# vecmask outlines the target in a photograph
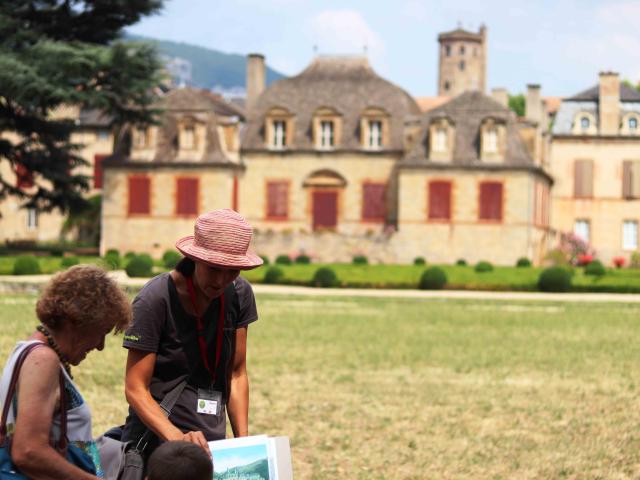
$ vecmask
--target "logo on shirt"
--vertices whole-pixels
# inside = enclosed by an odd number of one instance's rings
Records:
[[[124,340],[127,341],[136,342],[140,341],[140,338],[142,337],[135,335],[124,335]]]

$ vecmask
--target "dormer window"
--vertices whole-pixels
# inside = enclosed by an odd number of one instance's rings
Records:
[[[506,149],[506,126],[503,119],[497,118],[485,118],[482,122],[480,128],[480,158],[482,162],[496,163],[500,163],[504,161]]]
[[[451,161],[453,150],[454,129],[453,122],[447,117],[433,119],[429,127],[429,159],[433,161]]]
[[[623,135],[637,136],[640,132],[639,126],[640,122],[640,114],[634,112],[630,112],[623,116],[621,124],[621,129],[620,133]]]
[[[149,144],[148,137],[148,132],[147,128],[141,127],[136,127],[133,133],[133,144],[134,148],[138,149],[142,149],[147,148]]]
[[[383,109],[376,107],[369,107],[361,114],[360,127],[360,138],[362,148],[368,150],[381,150],[384,146],[388,144],[388,114]]]
[[[267,112],[265,120],[265,141],[266,147],[272,150],[284,150],[291,146],[293,142],[294,130],[293,132],[294,122],[293,115],[287,110],[276,106]]]
[[[272,139],[271,144],[274,149],[283,149],[287,146],[286,137],[286,122],[283,120],[273,120],[272,123]]]
[[[320,123],[319,148],[324,149],[332,149],[334,146],[334,122],[329,120],[322,120]]]
[[[592,135],[597,134],[597,123],[594,116],[589,112],[581,111],[583,112],[578,112],[574,118],[572,129],[572,133],[575,135]]]
[[[369,120],[368,124],[369,126],[368,136],[368,140],[367,144],[370,149],[380,149],[382,146],[382,122],[379,120]]]
[[[447,148],[447,132],[446,128],[440,127],[435,129],[433,152],[446,152]]]
[[[588,131],[588,130],[590,126],[590,120],[588,117],[584,116],[580,118],[580,126],[583,132]]]
[[[484,148],[485,152],[490,153],[496,153],[498,150],[498,133],[496,127],[491,127],[486,130],[484,140]]]
[[[179,142],[179,146],[181,150],[192,150],[196,148],[195,133],[195,129],[193,125],[187,125],[189,126],[184,126],[180,134]]]
[[[630,132],[632,133],[636,133],[638,128],[638,120],[636,117],[632,117],[628,119],[628,127]]]

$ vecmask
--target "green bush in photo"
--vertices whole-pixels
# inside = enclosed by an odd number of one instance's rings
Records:
[[[269,265],[270,263],[269,259],[268,257],[264,255],[260,255],[260,257],[263,261],[263,265]]]
[[[332,268],[328,267],[322,267],[315,271],[312,281],[312,285],[316,287],[327,288],[338,286],[339,283],[338,278],[335,272]]]
[[[75,265],[78,265],[80,262],[78,257],[74,256],[68,256],[63,258],[61,261],[61,267],[65,268],[65,269]]]
[[[298,264],[311,264],[311,259],[308,255],[304,254],[299,254],[295,259],[295,263]]]
[[[282,269],[276,266],[270,266],[267,270],[264,276],[263,282],[266,284],[276,284],[280,283],[284,278],[284,273]]]
[[[129,277],[150,277],[152,274],[152,263],[149,262],[150,257],[147,255],[142,255],[132,258],[127,264],[125,270]]]
[[[120,253],[118,249],[117,249],[111,248],[113,249],[108,249],[105,254],[105,256],[108,255],[112,255],[120,257]]]
[[[413,263],[415,265],[425,265],[426,263],[426,261],[424,257],[415,257]]]
[[[367,265],[368,263],[368,259],[366,256],[362,255],[354,255],[352,259],[352,264],[357,265]]]
[[[490,262],[486,261],[481,261],[476,264],[476,265],[474,269],[476,273],[484,273],[493,271],[493,266]]]
[[[544,292],[567,292],[571,287],[571,273],[565,268],[556,266],[554,267],[550,267],[544,270],[540,275],[538,281],[538,289]]]
[[[29,255],[24,255],[16,258],[13,268],[13,275],[31,275],[40,274],[41,270],[40,265],[38,260],[35,256]]]
[[[275,261],[276,264],[283,265],[290,265],[293,263],[288,255],[281,254],[283,255],[278,255]]]
[[[591,262],[586,266],[584,271],[585,275],[598,276],[603,276],[606,274],[606,270],[604,266],[601,261],[596,259]]]
[[[518,259],[516,263],[516,267],[520,268],[524,268],[531,267],[532,263],[531,262],[528,258],[524,257],[522,257]]]
[[[182,258],[181,254],[174,250],[168,250],[164,252],[162,257],[163,265],[165,268],[170,270],[174,269],[177,264]]]
[[[128,261],[136,257],[136,253],[134,252],[128,251],[124,256],[124,258]]]
[[[118,252],[113,250],[108,250],[103,259],[105,265],[108,269],[112,270],[116,270],[120,268],[121,264],[121,260]]]
[[[424,271],[420,279],[419,284],[419,288],[423,290],[441,290],[445,286],[447,282],[447,278],[445,272],[441,268],[437,267],[431,267]]]
[[[464,259],[459,259],[456,261],[456,265],[461,266],[467,266],[467,261]]]

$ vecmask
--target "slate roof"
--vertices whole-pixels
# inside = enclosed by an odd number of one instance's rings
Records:
[[[565,101],[592,101],[597,102],[599,99],[599,85],[590,88],[571,97],[565,99]],[[640,92],[635,89],[621,83],[620,86],[620,102],[640,102]]]
[[[342,117],[342,141],[333,151],[361,149],[359,131],[361,114],[369,107],[381,108],[390,115],[390,128],[389,143],[383,150],[402,150],[404,119],[407,115],[418,114],[420,110],[415,101],[406,91],[377,75],[365,57],[349,57],[319,56],[306,69],[296,76],[276,81],[267,88],[257,100],[254,108],[249,112],[246,133],[242,142],[242,150],[266,150],[264,135],[264,117],[270,109],[277,107],[286,109],[294,116],[295,126],[295,134],[288,150],[313,150],[311,128],[313,115],[316,110],[323,107],[334,108]]]
[[[432,163],[429,158],[429,126],[433,120],[446,117],[453,123],[455,131],[454,148],[451,164],[458,166],[483,166],[480,157],[480,129],[482,121],[487,118],[492,118],[503,121],[506,125],[507,135],[507,145],[505,159],[502,165],[509,166],[534,166],[534,162],[527,150],[518,132],[517,120],[514,113],[490,97],[476,91],[470,91],[462,94],[445,104],[424,114],[421,118],[421,125],[419,138],[413,148],[403,160],[404,164],[420,164],[427,165]]]

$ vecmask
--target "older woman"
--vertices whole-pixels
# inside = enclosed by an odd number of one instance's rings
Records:
[[[90,410],[71,378],[71,367],[80,364],[92,350],[103,350],[106,335],[113,330],[122,331],[130,321],[131,311],[127,297],[102,269],[94,266],[76,266],[55,276],[46,287],[36,305],[36,313],[41,323],[27,340],[18,342],[5,367],[0,384],[0,401],[12,403],[8,409],[7,430],[12,433],[11,454],[13,462],[22,474],[33,479],[93,479],[98,478],[71,463],[54,447],[59,441],[61,425],[61,382],[65,392],[63,404],[66,408],[66,436],[73,446],[79,447],[89,465],[93,462],[96,475],[101,477],[101,468],[97,450],[92,440]],[[6,399],[16,360],[25,349],[29,352],[21,366],[14,399]]]
[[[202,214],[196,222],[194,235],[179,239],[175,246],[185,257],[172,272],[156,276],[141,291],[133,301],[133,323],[124,336],[124,346],[129,349],[124,392],[131,407],[122,439],[136,442],[148,428],[156,435],[144,453],[149,455],[161,440],[183,440],[200,445],[208,451],[207,442],[225,438],[227,412],[235,437],[248,435],[249,384],[246,367],[247,330],[249,324],[257,319],[257,309],[250,284],[239,275],[239,271],[255,268],[263,263],[259,257],[247,251],[252,234],[251,226],[236,212],[226,209]],[[185,380],[186,384],[168,419],[158,404],[166,394]]]

